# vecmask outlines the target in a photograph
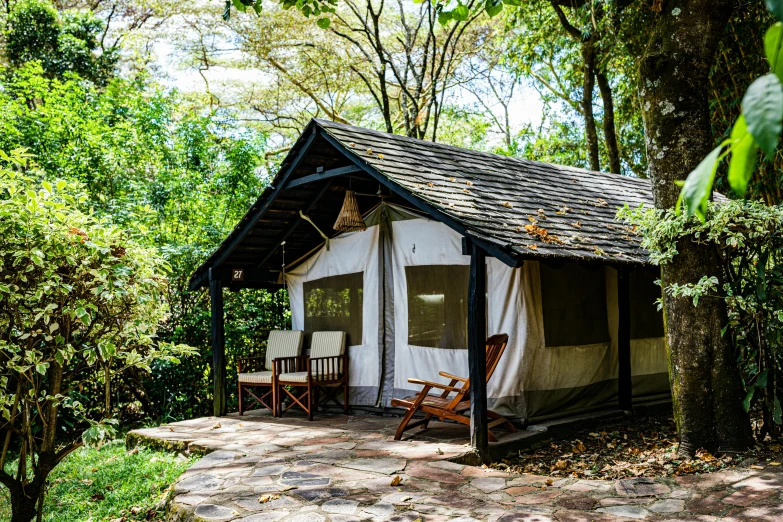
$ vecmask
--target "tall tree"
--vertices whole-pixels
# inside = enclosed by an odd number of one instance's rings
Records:
[[[718,45],[731,16],[733,3],[729,0],[671,0],[656,4],[661,8],[654,18],[650,39],[640,65],[640,95],[647,144],[649,171],[657,208],[672,208],[677,204],[679,189],[675,182],[683,180],[713,148],[715,140],[710,123],[709,96],[709,75]],[[734,348],[729,337],[721,333],[728,323],[724,300],[707,299],[694,306],[690,299],[665,292],[663,301],[673,398],[680,439],[679,454],[691,457],[698,448],[733,450],[746,448],[752,440],[749,419],[741,405],[742,389]],[[694,283],[704,276],[720,278],[718,253],[715,246],[694,237],[679,241],[678,255],[661,268],[663,286]]]

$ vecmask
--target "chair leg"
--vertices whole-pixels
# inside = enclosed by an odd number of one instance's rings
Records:
[[[343,382],[344,401],[343,406],[344,414],[348,415],[349,411],[349,389],[347,375]]]
[[[276,393],[276,387],[274,382],[273,382],[270,387],[270,404],[273,418],[277,416]]]
[[[400,440],[403,434],[406,429],[408,424],[412,418],[417,408],[415,407],[410,407],[404,416],[396,432],[394,440]]]
[[[243,387],[241,383],[238,383],[238,412],[239,416],[243,416]]]
[[[487,416],[493,420],[501,420],[505,421],[494,425],[501,426],[505,427],[508,431],[513,432],[517,431],[516,427],[507,419],[495,412],[491,410],[487,412]]]
[[[306,403],[308,407],[307,410],[308,418],[309,422],[313,420],[312,409],[313,411],[313,401],[312,386],[310,381],[308,379],[307,388],[307,401]]]

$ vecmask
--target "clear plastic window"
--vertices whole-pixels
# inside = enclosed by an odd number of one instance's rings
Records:
[[[546,347],[586,345],[609,342],[605,276],[603,267],[589,268],[569,263],[559,269],[540,263],[540,274],[544,329]]]
[[[655,284],[655,280],[660,276],[644,269],[636,269],[630,272],[631,334],[632,339],[658,338],[664,336],[663,316],[662,311],[658,311],[656,300],[661,297],[661,287]]]
[[[467,349],[467,316],[469,267],[460,265],[424,265],[405,267],[407,287],[408,319],[408,344],[416,346],[455,349]]]
[[[305,309],[304,326],[307,344],[313,331],[343,331],[347,333],[347,345],[362,345],[363,272],[349,274],[327,277],[307,282],[303,284]]]

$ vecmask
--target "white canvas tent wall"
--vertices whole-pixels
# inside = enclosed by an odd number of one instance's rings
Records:
[[[471,260],[462,253],[462,237],[444,224],[398,205],[382,204],[366,217],[367,231],[340,234],[287,272],[287,278],[294,328],[307,330],[305,285],[332,277],[361,273],[362,316],[361,339],[352,339],[350,349],[350,389],[352,405],[388,406],[392,398],[406,396],[419,390],[407,382],[410,377],[446,382],[437,372],[441,371],[468,376],[467,346],[419,346],[411,341],[407,267],[466,267]],[[487,333],[508,333],[509,345],[488,387],[488,406],[501,414],[525,419],[545,415],[567,413],[617,403],[618,329],[617,274],[613,268],[601,266],[606,287],[605,294],[607,341],[587,345],[547,346],[544,331],[540,266],[538,261],[526,261],[521,268],[512,268],[493,258],[487,261]],[[663,338],[644,338],[631,340],[633,391],[637,399],[669,393]],[[436,269],[427,273],[437,280]],[[651,302],[637,305],[653,307]]]

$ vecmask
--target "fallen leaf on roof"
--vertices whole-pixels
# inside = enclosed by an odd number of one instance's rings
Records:
[[[570,225],[576,228],[581,229],[582,227],[582,225],[580,221],[575,221],[577,222],[570,223]]]
[[[558,237],[549,233],[545,228],[538,226],[534,224],[528,224],[530,225],[525,225],[525,229],[529,235],[540,239],[546,243],[550,243],[563,244],[563,241]]]
[[[594,205],[601,207],[608,206],[608,203],[604,200],[601,198],[597,198],[597,203]]]
[[[556,214],[561,215],[563,215],[572,210],[569,207],[565,206],[564,206],[556,212]]]
[[[472,186],[474,184],[471,181],[467,180],[466,183],[468,186]]]
[[[378,159],[384,159],[384,155],[380,153],[377,154]]]
[[[600,256],[605,254],[604,250],[597,246],[594,246],[594,252],[595,254]]]
[[[528,245],[528,248],[531,249],[535,250],[537,249],[537,245],[533,244]]]
[[[465,188],[464,190],[463,188],[463,192],[465,193],[469,193],[469,190]]]
[[[452,177],[450,177],[449,180],[453,182],[456,182],[456,178]]]
[[[373,150],[372,152],[372,149],[368,148],[367,150],[366,148],[366,154],[372,154]]]
[[[356,144],[352,142],[348,144],[350,145],[349,146],[353,148],[356,147]]]
[[[429,187],[434,187],[434,184],[432,182],[428,182],[427,185]]]

